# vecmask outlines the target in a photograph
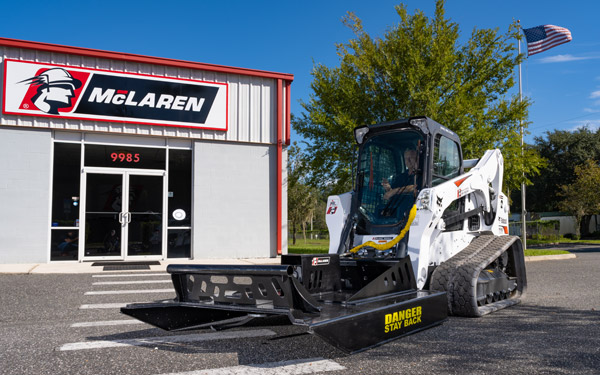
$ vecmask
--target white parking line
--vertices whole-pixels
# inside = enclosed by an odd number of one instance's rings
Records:
[[[168,289],[154,289],[132,290],[119,290],[99,291],[95,291],[85,292],[84,295],[105,295],[128,294],[133,294],[156,293],[161,293],[174,292],[173,288]]]
[[[86,322],[74,323],[69,327],[75,328],[88,327],[107,326],[128,325],[141,324],[145,324],[144,322],[134,319],[128,320],[120,320],[104,321]]]
[[[79,309],[108,309],[119,308],[127,306],[129,304],[134,303],[132,302],[128,303],[115,303],[95,304],[85,304],[80,306]]]
[[[215,332],[200,334],[195,334],[172,336],[151,337],[134,339],[90,341],[71,343],[65,344],[58,348],[59,351],[66,351],[107,348],[131,346],[149,346],[175,343],[198,342],[228,339],[238,339],[258,337],[271,336],[275,335],[274,331],[266,329],[261,329],[257,330],[235,331]]]
[[[168,276],[171,274],[165,273],[146,274],[142,273],[137,273],[135,274],[104,274],[92,275],[92,277],[101,278],[123,277],[137,277],[156,276]]]
[[[164,375],[235,375],[239,374],[244,375],[291,375],[310,374],[333,371],[341,371],[347,369],[333,360],[326,360],[322,358],[314,358],[310,359],[296,360],[258,364],[227,367],[167,374]]]
[[[123,285],[144,284],[149,284],[168,283],[172,283],[172,280],[168,279],[170,280],[147,280],[125,281],[115,281],[99,282],[95,282],[91,284],[93,285]]]

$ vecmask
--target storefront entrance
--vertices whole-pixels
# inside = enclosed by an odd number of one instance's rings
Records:
[[[141,258],[160,259],[163,253],[164,231],[164,210],[165,172],[159,171],[94,168],[84,168],[84,181],[81,211],[81,217],[83,218],[81,238],[85,238],[81,251],[83,260],[110,259],[124,259]]]
[[[121,138],[117,137],[101,138],[88,136],[96,143],[74,142],[54,142],[54,149],[50,261],[138,260],[163,260],[169,258],[190,258],[192,254],[192,152],[188,145],[179,141],[161,140],[165,147],[140,147],[124,145],[99,143],[118,142]]]

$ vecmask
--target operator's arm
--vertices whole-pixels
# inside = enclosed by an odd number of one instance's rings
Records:
[[[383,198],[386,200],[388,200],[395,195],[405,193],[410,193],[414,192],[416,188],[416,184],[409,184],[411,181],[411,177],[415,177],[413,176],[409,175],[405,177],[407,184],[392,189],[389,182],[385,177],[382,181],[382,185],[385,191]]]

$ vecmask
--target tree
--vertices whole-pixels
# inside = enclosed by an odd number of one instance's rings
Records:
[[[298,227],[302,228],[304,239],[306,242],[306,225],[311,219],[315,213],[318,203],[316,190],[304,183],[303,154],[298,146],[295,144],[288,148],[288,216],[292,231],[292,243],[296,245],[296,235]]]
[[[576,165],[582,165],[589,159],[600,163],[600,129],[593,131],[586,127],[571,131],[556,130],[551,132],[546,132],[545,136],[535,138],[535,147],[541,156],[547,160],[547,164],[538,176],[533,179],[534,185],[527,190],[527,207],[529,211],[545,212],[557,210],[561,199],[559,195],[561,185],[569,185],[577,178],[574,172]]]
[[[568,185],[561,185],[559,194],[563,199],[559,204],[559,208],[563,211],[569,213],[575,217],[576,225],[576,231],[575,235],[578,240],[581,235],[580,229],[583,218],[587,215],[600,214],[600,197],[597,190],[600,186],[600,167],[596,161],[588,160],[583,164],[575,167],[575,178],[574,182]]]
[[[479,158],[487,148],[501,148],[505,155],[507,175],[505,186],[509,189],[520,186],[523,171],[530,176],[544,163],[534,150],[528,150],[522,158],[519,133],[520,122],[526,119],[529,100],[519,101],[517,94],[509,97],[508,92],[514,85],[514,68],[524,57],[516,53],[514,38],[520,37],[518,27],[514,22],[503,35],[492,29],[475,29],[464,46],[459,44],[459,26],[444,17],[444,0],[437,0],[434,18],[429,19],[421,10],[410,16],[403,4],[395,7],[401,23],[388,29],[383,38],[371,38],[363,28],[360,19],[350,12],[343,22],[354,31],[355,37],[345,44],[336,45],[341,65],[331,68],[318,63],[313,69],[312,93],[308,102],[301,102],[304,112],[293,120],[294,129],[307,140],[308,165],[311,171],[308,182],[312,185],[333,187],[334,193],[350,190],[354,144],[352,129],[359,125],[375,123],[426,114],[453,130],[461,137],[465,158]]]

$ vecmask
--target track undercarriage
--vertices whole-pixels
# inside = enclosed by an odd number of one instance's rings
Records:
[[[431,277],[430,290],[447,291],[448,299],[448,312],[452,315],[475,317],[485,315],[494,311],[519,303],[525,292],[527,284],[522,244],[518,237],[506,236],[483,235],[478,237],[466,248],[458,254],[437,267]]]

